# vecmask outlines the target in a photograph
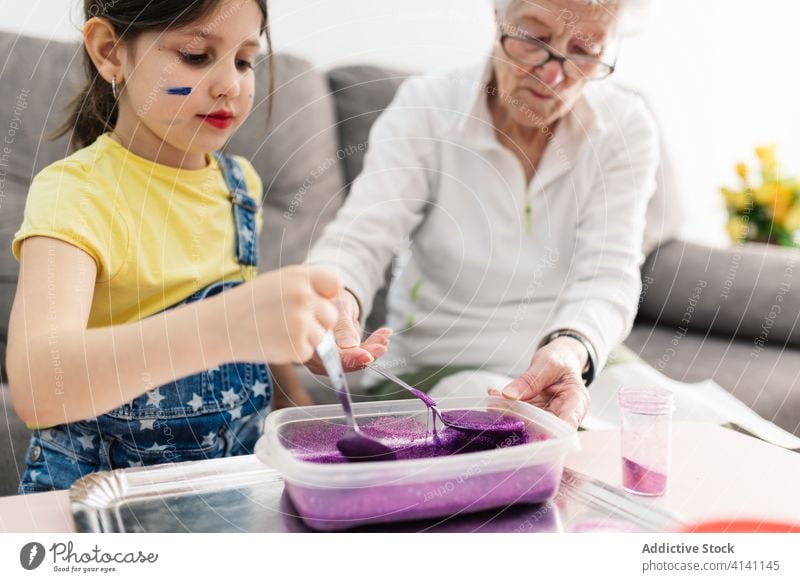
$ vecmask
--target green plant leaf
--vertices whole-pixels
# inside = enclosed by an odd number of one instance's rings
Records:
[[[423,283],[421,279],[417,281],[412,287],[410,291],[410,298],[412,302],[416,302],[418,299],[420,289]]]

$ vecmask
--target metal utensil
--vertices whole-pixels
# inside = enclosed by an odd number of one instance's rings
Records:
[[[351,461],[366,461],[395,460],[396,456],[393,450],[378,441],[363,434],[359,428],[352,413],[352,403],[349,390],[341,364],[340,357],[333,332],[329,331],[325,335],[321,343],[317,346],[316,350],[338,395],[345,413],[348,428],[344,436],[337,441],[336,445],[341,454]]]
[[[432,398],[423,392],[411,386],[396,376],[372,364],[368,364],[367,367],[407,390],[422,401],[445,426],[464,431],[483,433],[506,434],[525,431],[525,423],[517,417],[506,415],[494,415],[483,411],[469,410],[441,412]]]

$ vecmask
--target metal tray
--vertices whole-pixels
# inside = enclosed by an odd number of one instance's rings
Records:
[[[76,482],[70,490],[71,508],[77,532],[311,532],[297,515],[285,491],[280,473],[264,466],[253,454],[237,457],[124,469],[92,474]],[[439,519],[362,527],[352,531],[377,532],[571,532],[594,531],[658,532],[679,527],[684,521],[677,516],[649,506],[630,494],[576,472],[565,470],[558,494],[549,503],[536,505],[517,505],[501,509]]]

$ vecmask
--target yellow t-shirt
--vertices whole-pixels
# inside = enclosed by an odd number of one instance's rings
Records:
[[[256,267],[241,266],[236,260],[234,217],[228,189],[217,160],[208,154],[209,166],[199,170],[184,170],[156,163],[133,154],[105,133],[91,145],[46,168],[34,178],[27,199],[23,222],[12,243],[12,252],[19,262],[21,242],[26,238],[39,235],[60,239],[87,252],[97,263],[97,274],[88,327],[92,328],[138,321],[178,303],[196,291],[214,282],[232,280],[251,280],[256,274]],[[262,183],[249,161],[236,157],[244,172],[249,195],[260,205],[263,198]],[[257,215],[257,231],[262,229],[263,217],[260,209]]]

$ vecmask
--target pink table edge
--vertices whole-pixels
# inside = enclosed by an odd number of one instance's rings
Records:
[[[696,522],[714,519],[743,519],[776,520],[800,526],[800,505],[796,501],[796,490],[800,482],[800,455],[748,436],[718,426],[700,423],[679,422],[674,425],[672,464],[669,489],[666,495],[652,498],[638,497],[643,502],[674,512],[687,522]],[[51,492],[0,497],[0,531],[7,533],[75,533],[68,491]],[[564,466],[617,487],[621,487],[621,465],[618,430],[580,431],[581,450],[568,456]]]

